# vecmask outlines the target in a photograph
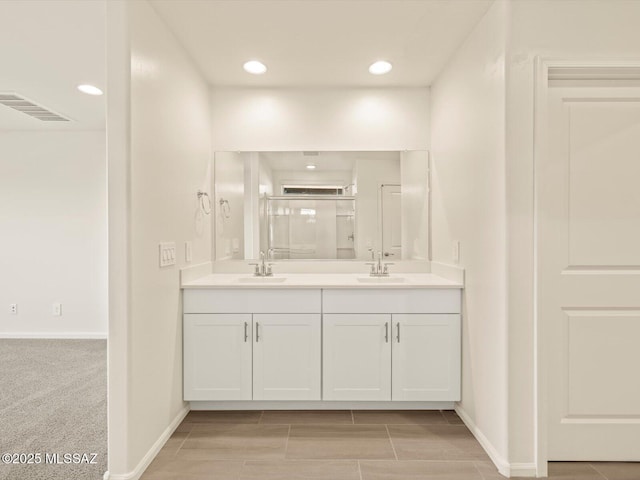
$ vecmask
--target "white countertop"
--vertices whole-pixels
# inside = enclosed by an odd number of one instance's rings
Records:
[[[185,282],[181,287],[187,289],[218,288],[363,288],[383,288],[388,289],[405,288],[463,288],[462,283],[455,282],[430,273],[403,273],[393,274],[389,277],[371,277],[366,274],[341,273],[337,274],[318,273],[306,274],[286,274],[276,274],[272,277],[255,277],[250,274],[210,274],[189,282]]]

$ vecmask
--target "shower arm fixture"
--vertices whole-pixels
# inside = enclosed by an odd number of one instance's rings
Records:
[[[197,195],[200,205],[201,210],[206,214],[204,215],[209,215],[211,212],[211,201],[208,193],[201,190],[198,190]]]

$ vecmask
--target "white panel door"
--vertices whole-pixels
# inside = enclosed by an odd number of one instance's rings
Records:
[[[184,314],[184,401],[223,400],[252,400],[252,369],[251,314]]]
[[[401,185],[386,184],[381,186],[381,215],[382,251],[385,257],[392,257],[400,261],[402,252],[401,203]]]
[[[391,315],[385,314],[324,314],[323,319],[323,400],[342,400],[355,401],[366,400],[387,401],[391,400]]]
[[[253,395],[253,400],[321,400],[321,316],[317,314],[254,314]]]
[[[392,319],[393,326],[392,369],[392,401],[460,401],[461,338],[460,333],[460,315],[404,314],[393,314]]]
[[[548,151],[537,165],[538,203],[538,293],[538,303],[548,375],[548,460],[640,461],[640,194],[640,89],[625,87],[551,87],[549,101]]]

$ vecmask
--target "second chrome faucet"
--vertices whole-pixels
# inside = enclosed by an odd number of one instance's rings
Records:
[[[249,265],[255,267],[254,276],[258,276],[263,277],[273,276],[272,267],[272,263],[266,263],[264,251],[260,251],[260,263],[250,263]]]
[[[385,277],[390,275],[389,268],[388,270],[389,265],[393,265],[393,263],[384,263],[383,265],[382,258],[382,252],[378,252],[378,258],[377,262],[370,262],[366,264],[371,266],[370,272],[370,276],[379,277]]]

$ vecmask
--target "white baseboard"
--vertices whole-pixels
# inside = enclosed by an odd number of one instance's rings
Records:
[[[500,474],[508,478],[513,477],[536,477],[536,467],[535,463],[515,463],[511,464],[504,458],[500,455],[496,449],[474,422],[462,407],[458,404],[455,408],[456,412],[489,456],[492,461],[497,468]]]
[[[454,402],[407,402],[403,401],[387,402],[366,401],[362,402],[350,401],[191,401],[191,410],[216,410],[220,411],[239,410],[396,410],[400,409],[405,410],[451,410],[454,406]]]
[[[29,332],[16,332],[4,333],[0,332],[0,339],[107,339],[107,333],[81,332],[35,332],[37,333]]]
[[[500,474],[508,478],[510,475],[510,467],[508,462],[500,455],[492,444],[477,426],[463,408],[456,404],[455,410],[464,423],[489,456],[492,461],[497,468]]]
[[[510,477],[537,477],[537,469],[535,463],[511,463],[510,466]]]
[[[123,474],[112,474],[106,471],[104,480],[138,480],[176,429],[184,419],[190,410],[188,405],[181,410],[144,456],[133,471]]]

